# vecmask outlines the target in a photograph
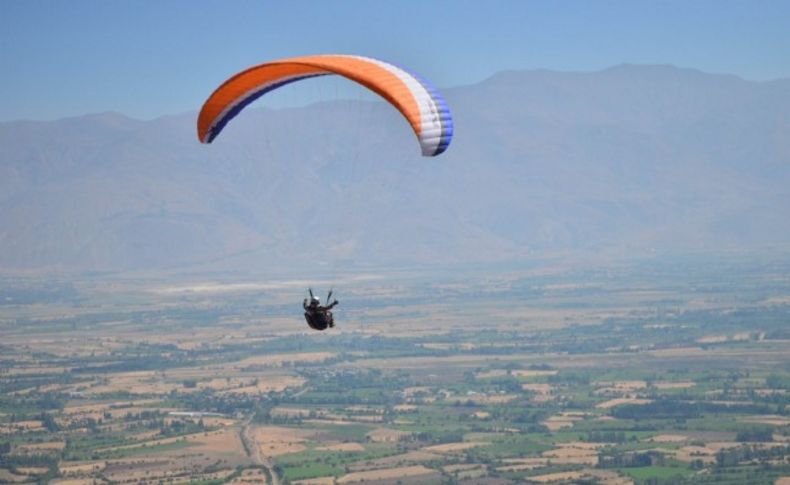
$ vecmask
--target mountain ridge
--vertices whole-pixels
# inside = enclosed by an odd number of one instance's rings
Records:
[[[268,110],[262,100],[242,113],[213,145],[201,145],[195,137],[194,113],[164,115],[145,122],[112,111],[52,121],[0,122],[0,270],[22,270],[117,271],[198,265],[248,257],[249,265],[263,268],[307,266],[316,261],[375,264],[513,260],[566,251],[636,254],[658,249],[741,248],[790,243],[790,228],[781,207],[790,207],[790,144],[786,140],[786,113],[790,112],[790,80],[761,82],[679,68],[626,65],[589,73],[550,71],[506,71],[474,85],[443,90],[455,118],[456,136],[447,153],[433,161],[420,158],[414,137],[393,108],[379,102],[335,100],[294,108]],[[655,70],[671,72],[672,76],[655,76]]]

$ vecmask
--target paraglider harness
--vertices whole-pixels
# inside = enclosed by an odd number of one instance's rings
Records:
[[[322,331],[328,328],[334,327],[333,315],[331,309],[339,303],[336,299],[324,307],[320,305],[320,299],[313,295],[312,289],[307,288],[311,298],[305,298],[303,302],[303,307],[305,311],[304,315],[307,322],[310,327],[315,330]],[[332,295],[332,290],[330,290],[326,300],[328,303]]]

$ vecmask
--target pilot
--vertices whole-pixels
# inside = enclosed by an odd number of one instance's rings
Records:
[[[324,306],[320,305],[320,299],[312,294],[312,291],[309,299],[305,298],[303,304],[305,318],[309,326],[315,330],[323,331],[324,329],[334,327],[333,315],[331,309],[339,303],[336,299],[328,305]]]

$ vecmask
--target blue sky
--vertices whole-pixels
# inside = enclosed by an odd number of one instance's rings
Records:
[[[501,70],[542,68],[571,71],[597,70],[621,63],[669,64],[763,80],[790,76],[790,1],[728,0],[474,1],[400,1],[348,0],[343,1],[123,0],[70,1],[4,0],[0,7],[0,120],[27,119],[50,119],[111,110],[144,119],[197,109],[218,83],[240,69],[275,58],[316,53],[353,53],[385,59],[409,67],[441,87],[475,83]],[[297,89],[289,100],[273,100],[282,104],[306,102]]]

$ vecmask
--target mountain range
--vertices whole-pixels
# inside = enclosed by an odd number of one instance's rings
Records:
[[[597,72],[503,71],[477,84],[442,90],[455,119],[455,136],[447,152],[436,158],[421,158],[415,137],[397,111],[383,101],[334,100],[297,108],[269,109],[263,98],[235,118],[211,146],[197,141],[194,111],[141,122],[114,112],[44,122],[18,121],[0,123],[0,271],[121,271],[191,268],[231,269],[306,268],[312,265],[382,265],[511,261],[570,253],[632,257],[660,252],[751,250],[789,245],[790,234],[790,79],[761,82],[667,66],[621,65]]]

